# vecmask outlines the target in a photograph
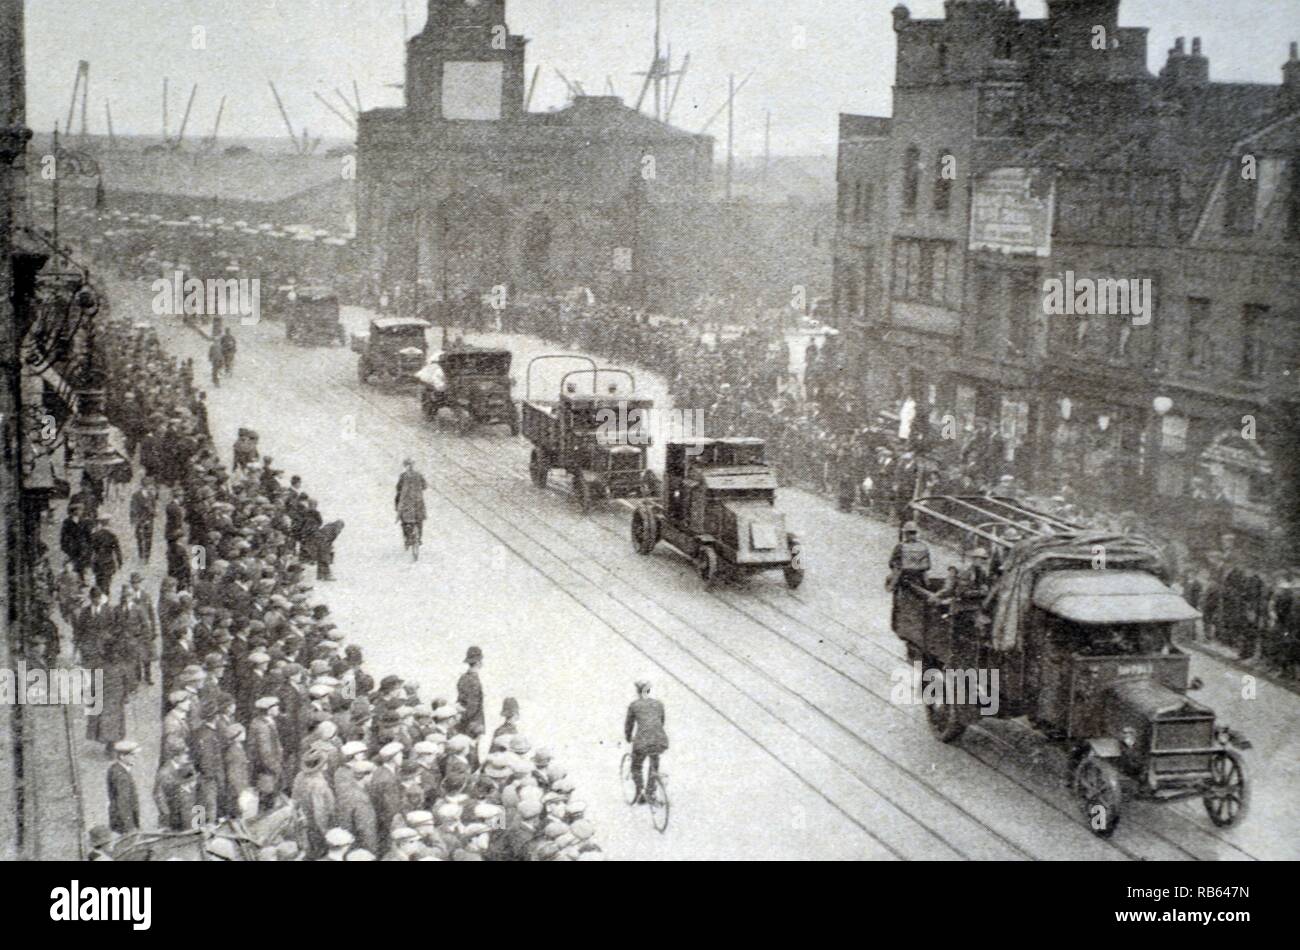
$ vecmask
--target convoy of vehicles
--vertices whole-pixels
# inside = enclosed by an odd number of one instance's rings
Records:
[[[1068,755],[1070,787],[1091,830],[1100,837],[1113,835],[1129,800],[1169,802],[1199,797],[1214,825],[1229,827],[1245,816],[1250,796],[1241,755],[1250,744],[1187,694],[1201,685],[1190,674],[1190,658],[1173,640],[1174,627],[1200,615],[1164,582],[1160,552],[1139,537],[1099,535],[1006,498],[939,496],[913,500],[906,510],[929,538],[966,551],[977,545],[991,549],[993,569],[986,578],[906,580],[893,585],[892,627],[926,680],[940,685],[925,698],[927,719],[938,740],[952,743],[983,716],[1023,719]],[[406,317],[372,320],[369,336],[354,338],[362,381],[420,382],[422,411],[431,418],[448,408],[467,424],[504,424],[531,442],[530,476],[543,489],[553,469],[565,470],[585,513],[601,498],[632,499],[631,536],[636,552],[649,556],[662,541],[688,557],[707,589],[724,577],[780,569],[789,588],[798,588],[804,579],[802,544],[776,506],[777,479],[758,438],[697,438],[667,443],[662,492],[648,464],[650,400],[638,395],[633,374],[579,356],[552,354],[531,360],[521,414],[511,399],[510,352],[461,346],[424,359],[426,322]],[[556,399],[534,398],[535,372],[545,364],[563,362]],[[970,678],[972,671],[997,671],[988,681]]]
[[[584,512],[589,512],[598,498],[639,498],[654,495],[656,484],[646,460],[651,440],[647,414],[654,402],[636,395],[634,377],[624,369],[599,368],[590,358],[556,354],[535,357],[528,366],[528,386],[522,412],[522,432],[533,445],[529,472],[536,487],[545,488],[551,469],[561,468],[571,476],[573,493],[579,500]],[[560,381],[558,398],[551,402],[532,398],[534,371],[545,361],[568,361],[584,367],[564,373]]]
[[[1241,750],[1250,744],[1216,719],[1214,711],[1186,695],[1201,684],[1190,676],[1190,657],[1173,642],[1174,625],[1196,619],[1199,613],[1164,583],[1162,558],[1155,546],[1137,537],[1096,534],[1024,507],[1009,499],[941,496],[913,501],[909,515],[931,536],[997,549],[1000,563],[985,585],[977,579],[951,586],[929,577],[923,586],[904,582],[894,586],[893,630],[905,643],[909,659],[922,664],[924,679],[942,685],[926,695],[927,717],[938,740],[951,743],[983,715],[1026,718],[1038,731],[1069,753],[1072,788],[1092,832],[1106,838],[1115,832],[1128,798],[1165,802],[1200,797],[1213,824],[1228,827],[1243,818],[1249,801]],[[976,671],[996,671],[979,690],[971,674]]]

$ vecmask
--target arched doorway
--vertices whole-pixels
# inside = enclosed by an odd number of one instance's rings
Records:
[[[438,204],[434,219],[434,243],[437,249],[434,264],[435,279],[441,292],[451,299],[480,295],[496,285],[508,283],[508,275],[503,263],[503,238],[504,216],[502,205],[490,195],[476,189],[452,194]]]

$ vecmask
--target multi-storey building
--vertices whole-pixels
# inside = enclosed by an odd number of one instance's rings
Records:
[[[969,429],[981,421],[1002,431],[1008,472],[1043,490],[1069,485],[1081,494],[1155,512],[1185,510],[1188,494],[1222,497],[1225,524],[1263,533],[1274,520],[1281,469],[1291,454],[1300,369],[1296,316],[1300,241],[1300,66],[1293,43],[1281,86],[1213,82],[1200,39],[1176,43],[1158,77],[1148,72],[1145,28],[1118,26],[1120,0],[1048,0],[1047,18],[1027,20],[1006,0],[948,0],[943,20],[913,20],[903,5],[893,9],[898,63],[892,119],[842,116],[835,304],[838,318],[858,344],[865,387],[882,404],[914,399],[922,413]],[[1127,313],[1088,313],[1087,287]],[[1150,291],[1139,314],[1125,291]]]
[[[663,220],[707,199],[712,165],[712,138],[684,132],[639,113],[612,96],[577,96],[566,109],[541,114],[526,111],[525,40],[505,28],[505,0],[430,0],[427,24],[408,44],[404,108],[363,112],[358,131],[358,239],[385,281],[427,286],[430,294],[480,293],[499,285],[531,291],[585,285],[625,298],[638,298],[670,279],[664,271]]]

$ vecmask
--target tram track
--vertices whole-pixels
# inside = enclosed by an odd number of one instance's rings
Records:
[[[629,584],[619,571],[586,554],[591,545],[572,534],[586,525],[627,542],[626,530],[615,530],[601,514],[580,525],[562,526],[512,495],[504,485],[520,483],[535,491],[521,470],[515,471],[502,456],[501,444],[468,434],[450,444],[471,449],[486,464],[478,469],[464,463],[446,446],[422,438],[424,446],[435,451],[443,474],[455,470],[455,477],[438,477],[431,487],[438,496],[539,573],[603,625],[644,654],[895,857],[914,857],[916,848],[878,835],[881,829],[844,800],[847,794],[814,783],[790,763],[773,732],[738,720],[735,710],[724,710],[707,693],[665,659],[663,650],[645,642],[646,631],[627,630],[627,623],[592,603],[591,593],[598,592],[683,655],[747,704],[771,718],[778,728],[795,734],[842,773],[852,777],[875,803],[921,831],[935,845],[957,857],[1039,857],[1031,842],[1017,841],[952,798],[912,768],[872,743],[861,728],[822,708],[734,644],[729,646],[657,597]],[[871,686],[870,677],[890,670],[759,592],[752,599],[779,618],[763,618],[752,605],[742,605],[730,590],[712,594],[711,603],[775,637],[850,685],[871,703],[884,705],[914,728],[917,721]],[[301,395],[321,408],[347,414],[340,400],[351,396],[403,428],[429,430],[413,404],[414,419],[398,412],[384,394],[365,391],[349,378],[336,390],[311,389]],[[960,749],[998,779],[1007,781],[1080,829],[1078,818],[1018,777],[967,749]],[[873,638],[795,595],[792,600],[897,663],[900,659]],[[864,774],[859,762],[841,749],[844,741],[898,773],[887,781]],[[855,659],[869,676],[865,677],[805,642],[807,634]],[[1127,858],[1150,857],[1115,841],[1103,843]],[[920,803],[896,801],[900,776]],[[1188,858],[1199,856],[1153,830],[1151,834]],[[676,573],[663,558],[651,571],[664,578]],[[245,358],[269,368],[256,349]],[[803,634],[785,632],[782,618]],[[826,726],[842,741],[826,739]],[[395,443],[396,433],[376,433]],[[495,503],[481,496],[483,491],[496,496]],[[539,553],[557,563],[542,564]],[[503,513],[512,511],[523,523]],[[565,568],[578,576],[565,577]]]

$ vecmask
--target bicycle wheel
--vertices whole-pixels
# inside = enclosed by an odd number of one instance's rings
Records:
[[[634,802],[636,795],[636,789],[631,770],[631,757],[630,753],[625,753],[621,760],[620,769],[620,781],[623,791],[625,802],[630,805]]]
[[[661,833],[665,832],[669,822],[670,810],[670,801],[666,785],[658,776],[650,783],[648,792],[652,821],[657,831]]]

